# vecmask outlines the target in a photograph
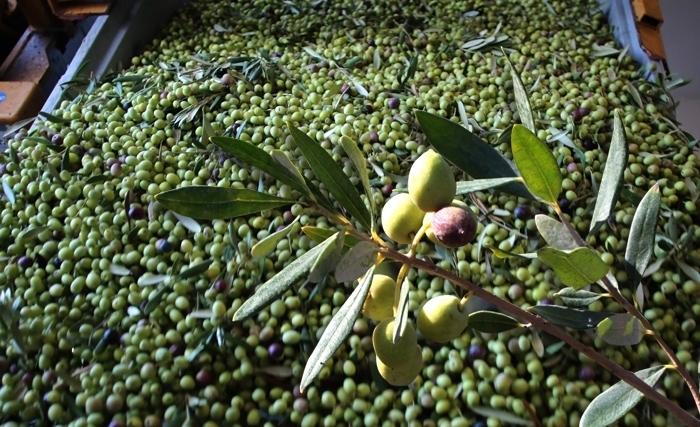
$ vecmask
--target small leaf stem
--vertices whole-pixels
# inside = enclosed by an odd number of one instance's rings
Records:
[[[645,329],[647,329],[664,351],[689,388],[692,396],[697,408],[700,410],[700,391],[689,373],[685,367],[680,361],[674,352],[652,326],[642,313],[623,296],[617,288],[611,283],[607,277],[603,277],[602,281],[605,285],[610,295],[630,314],[637,318],[641,323]],[[586,244],[563,214],[558,205],[552,204],[553,207],[563,224],[567,227],[571,235],[579,245],[586,246]]]
[[[410,269],[410,265],[404,263],[401,268],[397,276],[396,282],[396,286],[394,304],[393,308],[395,313],[398,311],[400,302],[400,289],[404,279]],[[428,228],[430,228],[430,223],[427,223],[422,225],[422,226],[415,235],[410,247],[408,254],[406,256],[410,258],[414,258],[417,247]]]

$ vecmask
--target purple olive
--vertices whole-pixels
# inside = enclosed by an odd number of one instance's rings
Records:
[[[469,348],[469,358],[474,360],[477,359],[483,359],[486,355],[486,348],[481,344],[472,344]]]
[[[448,206],[435,212],[431,221],[431,228],[438,242],[445,246],[454,248],[463,246],[472,241],[476,233],[478,222],[477,218],[472,212],[460,207]]]
[[[530,219],[532,216],[532,208],[528,205],[520,205],[516,207],[514,211],[514,215],[517,219],[524,220]]]
[[[400,100],[397,98],[393,97],[388,100],[388,107],[392,109],[396,109],[399,108],[400,104]]]
[[[280,359],[284,354],[284,348],[281,344],[277,343],[272,343],[268,348],[268,353],[271,358],[276,359]]]
[[[369,136],[370,142],[378,142],[379,140],[378,133],[376,132],[370,132]]]
[[[27,256],[21,256],[17,262],[18,266],[24,269],[29,268],[34,264],[34,260],[31,257]]]
[[[584,366],[580,369],[579,374],[579,376],[580,380],[585,381],[590,381],[595,379],[596,373],[594,369],[592,367],[588,366]]]
[[[155,245],[157,250],[164,253],[169,252],[173,249],[173,245],[166,239],[164,238],[160,238],[162,239],[157,240]]]
[[[146,212],[144,208],[142,206],[138,205],[132,205],[129,210],[128,213],[128,217],[131,219],[137,220],[144,219],[146,216]]]
[[[195,377],[196,382],[201,385],[207,385],[211,384],[212,380],[212,376],[211,372],[207,369],[200,369],[202,370],[198,371]]]
[[[582,144],[583,148],[590,151],[591,150],[598,148],[597,144],[590,138],[585,138],[584,140],[583,138]]]

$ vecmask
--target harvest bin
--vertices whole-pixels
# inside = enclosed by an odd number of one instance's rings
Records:
[[[664,86],[665,58],[658,31],[664,19],[653,1],[373,1],[335,0],[229,2],[231,1],[115,1],[109,14],[98,18],[31,128],[9,131],[0,161],[0,376],[0,424],[48,426],[479,426],[694,426],[694,398],[649,328],[676,354],[681,371],[698,372],[700,274],[697,142],[673,120],[673,98]],[[658,392],[644,399],[610,372],[617,366],[629,382],[635,373]],[[362,276],[380,254],[413,265],[407,271],[396,261],[378,263],[372,282]],[[404,337],[394,345],[392,317],[408,313]],[[525,143],[537,156],[517,154]]]

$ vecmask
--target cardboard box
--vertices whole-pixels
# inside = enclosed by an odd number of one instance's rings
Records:
[[[91,15],[99,15],[108,13],[114,0],[48,0],[49,5],[54,15],[65,20],[73,20],[82,19]]]

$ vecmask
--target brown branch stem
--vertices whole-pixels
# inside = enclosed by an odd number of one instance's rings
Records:
[[[493,304],[512,315],[523,319],[535,327],[563,341],[573,348],[579,351],[619,378],[632,386],[675,416],[687,426],[700,426],[700,421],[666,397],[659,393],[641,379],[575,338],[563,330],[551,324],[544,319],[492,294],[479,286],[463,279],[429,262],[416,258],[411,258],[394,250],[386,249],[382,251],[387,257],[423,270],[449,281],[469,291],[488,302]]]

